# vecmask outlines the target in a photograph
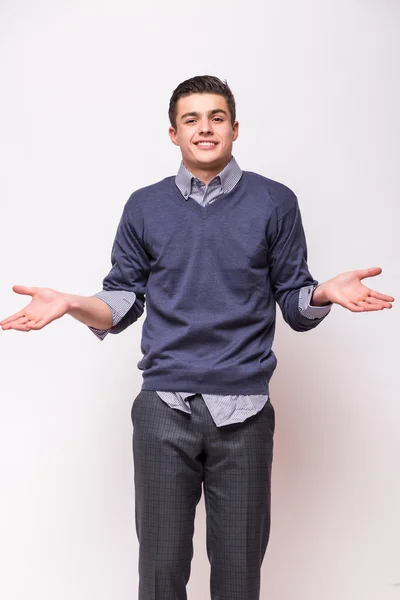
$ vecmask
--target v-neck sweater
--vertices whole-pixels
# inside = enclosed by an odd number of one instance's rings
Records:
[[[136,364],[143,372],[143,389],[171,391],[197,389],[198,393],[241,394],[269,394],[269,382],[277,362],[272,346],[275,329],[275,300],[279,305],[285,320],[297,331],[306,331],[316,326],[321,320],[311,320],[299,312],[299,290],[305,286],[317,284],[308,270],[306,243],[297,198],[287,186],[255,173],[244,171],[241,179],[231,192],[224,194],[209,205],[201,206],[192,198],[185,199],[176,186],[173,176],[134,192],[125,205],[113,248],[113,265],[103,289],[115,289],[119,286],[136,294],[138,300],[146,301],[146,317],[143,325],[141,348],[144,357]]]

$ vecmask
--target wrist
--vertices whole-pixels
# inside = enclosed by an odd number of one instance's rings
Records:
[[[322,283],[317,286],[314,291],[311,298],[310,303],[311,306],[326,306],[331,304],[331,302],[329,298],[326,294],[326,288],[325,284]]]
[[[80,308],[79,300],[79,296],[77,295],[70,294],[66,293],[63,293],[63,296],[67,303],[67,313],[71,313],[70,312]]]

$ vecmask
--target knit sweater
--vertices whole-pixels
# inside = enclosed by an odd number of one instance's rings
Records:
[[[143,389],[184,390],[196,389],[200,393],[216,393],[265,394],[277,362],[272,347],[275,325],[275,299],[279,304],[284,318],[294,330],[301,331],[311,329],[322,321],[304,317],[299,310],[299,292],[304,286],[317,284],[308,271],[306,243],[296,196],[284,185],[245,170],[241,179],[231,192],[220,197],[208,206],[203,207],[190,198],[185,200],[171,177],[134,192],[126,204],[118,228],[112,252],[112,269],[103,282],[103,290],[123,290],[136,293],[136,303],[129,317],[132,323],[143,311],[146,297],[146,317],[142,330],[142,358],[137,365],[143,372]]]

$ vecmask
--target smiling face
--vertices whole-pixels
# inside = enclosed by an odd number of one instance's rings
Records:
[[[221,172],[231,159],[233,142],[237,139],[239,123],[235,121],[232,125],[230,112],[225,98],[219,94],[196,93],[179,98],[176,109],[176,129],[170,126],[169,134],[173,143],[180,147],[183,162],[190,172],[204,182],[208,183]]]

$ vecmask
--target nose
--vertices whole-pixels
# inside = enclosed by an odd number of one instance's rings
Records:
[[[204,116],[200,122],[200,129],[199,133],[202,134],[211,134],[213,133],[212,124],[208,117]]]

